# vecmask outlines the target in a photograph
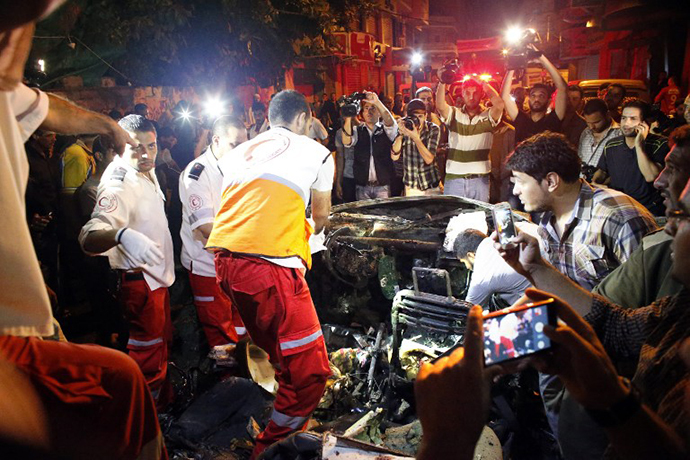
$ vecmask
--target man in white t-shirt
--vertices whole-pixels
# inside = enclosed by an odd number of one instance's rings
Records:
[[[60,133],[97,133],[111,136],[120,152],[128,140],[128,135],[107,117],[84,110],[64,100],[21,85],[22,72],[31,46],[35,20],[61,3],[28,1],[15,6],[0,17],[0,197],[0,213],[3,217],[0,251],[2,263],[0,270],[0,357],[30,378],[25,389],[34,390],[41,407],[41,413],[26,414],[32,420],[44,420],[44,425],[33,424],[31,439],[20,439],[14,436],[19,431],[11,429],[27,422],[18,418],[4,419],[0,424],[0,445],[14,447],[17,458],[42,457],[42,452],[62,458],[131,458],[152,459],[167,458],[153,402],[140,372],[133,361],[121,352],[93,346],[41,340],[40,336],[53,335],[53,322],[50,305],[26,221],[24,200],[29,168],[23,145],[37,128]],[[0,397],[4,402],[4,407],[21,404],[21,396],[9,393],[0,385]]]
[[[180,233],[182,241],[181,262],[188,272],[198,316],[208,342],[211,347],[236,342],[247,333],[230,299],[217,285],[213,253],[207,251],[204,247],[212,230],[214,218],[221,205],[223,175],[218,165],[224,156],[230,154],[236,146],[247,140],[247,135],[242,120],[233,116],[222,116],[213,123],[211,145],[193,162],[188,165],[180,177],[179,190],[182,207],[183,219]]]
[[[492,295],[496,295],[509,306],[516,302],[531,285],[525,277],[517,273],[503,259],[493,245],[493,241],[480,231],[471,228],[460,233],[456,238],[454,245],[454,250],[457,258],[464,263],[466,267],[472,271],[468,292],[465,300],[474,304],[481,305],[484,310],[488,310],[490,306]]]
[[[221,160],[220,167],[224,177],[222,202],[206,247],[216,249],[216,272],[221,286],[236,306],[253,341],[267,352],[276,367],[276,376],[279,386],[271,418],[266,428],[257,438],[252,458],[256,458],[269,445],[306,426],[309,417],[320,401],[330,372],[327,353],[320,325],[303,272],[311,266],[310,234],[322,232],[327,221],[334,175],[334,161],[328,149],[306,137],[313,119],[305,97],[296,91],[288,90],[277,94],[269,105],[270,130],[239,146]],[[314,227],[306,220],[305,211],[310,201]]]

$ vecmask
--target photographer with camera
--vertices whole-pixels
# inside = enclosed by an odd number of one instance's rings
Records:
[[[398,120],[399,133],[393,144],[391,151],[391,157],[393,161],[398,161],[402,155],[403,171],[403,180],[405,187],[405,196],[432,195],[437,195],[441,193],[439,186],[440,178],[435,162],[436,152],[439,143],[440,133],[439,126],[427,120],[427,106],[421,99],[413,99],[407,106],[407,117]]]
[[[583,175],[588,182],[591,182],[606,144],[610,140],[622,135],[620,125],[613,120],[609,113],[607,105],[602,99],[595,98],[588,101],[585,105],[583,111],[583,116],[587,124],[587,128],[582,133],[578,145],[578,154],[583,162],[582,167]]]
[[[489,202],[489,176],[491,169],[489,155],[493,140],[493,130],[500,123],[504,107],[504,104],[496,90],[487,83],[481,83],[473,79],[465,80],[462,85],[462,95],[464,102],[463,107],[452,107],[446,103],[446,85],[452,83],[454,75],[446,69],[440,69],[439,74],[440,81],[437,87],[436,101],[438,110],[449,130],[448,149],[444,187],[444,194],[464,197]],[[484,108],[480,103],[486,94],[492,103],[491,108]]]
[[[394,176],[394,167],[390,154],[391,146],[398,134],[398,127],[394,120],[392,115],[379,99],[376,93],[370,92],[354,94],[345,99],[346,104],[340,106],[343,117],[342,143],[344,147],[354,147],[354,159],[353,170],[356,186],[356,200],[386,198],[390,196],[390,186]],[[360,99],[362,103],[361,111],[364,120],[363,124],[353,129],[352,118],[356,116]]]
[[[536,134],[546,131],[561,132],[561,125],[566,113],[568,100],[567,91],[567,84],[556,68],[541,52],[536,60],[546,69],[555,85],[557,91],[555,101],[555,108],[552,112],[548,112],[552,92],[547,85],[538,83],[531,87],[528,94],[529,98],[528,104],[530,109],[529,113],[521,112],[516,103],[511,97],[511,88],[515,71],[514,69],[508,70],[503,82],[501,94],[507,114],[513,121],[516,131],[516,144]],[[540,53],[533,44],[528,44],[527,49],[535,53]],[[534,59],[528,62],[535,62]]]

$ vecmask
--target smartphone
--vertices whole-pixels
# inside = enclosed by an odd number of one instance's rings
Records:
[[[492,209],[494,225],[499,238],[500,244],[505,248],[510,248],[516,245],[511,241],[517,234],[515,228],[512,211],[509,203],[504,202],[494,205]]]
[[[554,299],[550,298],[545,300],[508,308],[486,315],[483,320],[484,330],[484,349],[485,365],[490,365],[520,358],[548,350],[553,346],[550,340],[543,332],[544,326],[549,325],[555,326],[557,318],[553,306]]]

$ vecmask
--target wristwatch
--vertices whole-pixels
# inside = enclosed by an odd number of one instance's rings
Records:
[[[599,425],[603,427],[613,427],[621,424],[637,413],[641,406],[640,397],[639,393],[627,378],[621,378],[622,382],[629,390],[628,395],[608,408],[603,410],[585,409],[588,415]]]

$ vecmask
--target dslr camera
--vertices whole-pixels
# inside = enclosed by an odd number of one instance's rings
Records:
[[[459,78],[459,74],[461,70],[462,66],[457,59],[452,59],[445,62],[443,66],[443,70],[440,76],[441,82],[447,85],[449,85],[453,83]]]
[[[542,55],[542,52],[530,48],[529,45],[537,44],[541,41],[537,32],[533,29],[525,29],[519,39],[508,48],[507,63],[507,68],[510,70],[517,70],[526,68],[529,61],[538,58]]]
[[[593,177],[597,170],[598,169],[594,166],[590,165],[583,162],[581,168],[582,174],[587,182],[592,182]]]
[[[338,104],[340,108],[341,115],[343,118],[352,117],[356,117],[359,113],[361,109],[361,101],[366,98],[366,94],[362,92],[355,92],[351,94],[346,96],[342,96],[338,100]]]
[[[414,116],[407,116],[403,118],[403,122],[406,129],[413,131],[415,126],[416,126],[418,130],[420,126],[420,122],[418,118]]]

